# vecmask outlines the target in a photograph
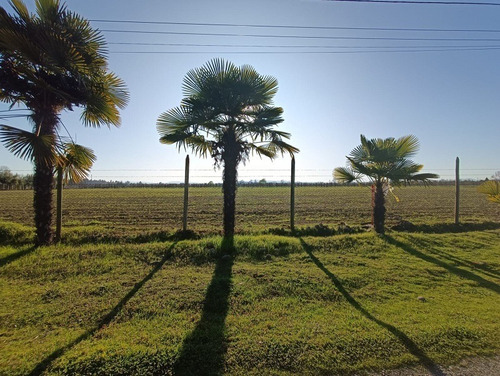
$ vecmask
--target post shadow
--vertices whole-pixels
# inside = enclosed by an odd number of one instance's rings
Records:
[[[444,251],[435,249],[429,249],[429,253],[430,252],[439,257],[446,259],[459,265],[463,267],[469,267],[474,269],[478,272],[493,278],[500,278],[500,272],[494,269],[487,265],[481,265],[459,257]]]
[[[142,280],[135,284],[133,288],[117,303],[114,308],[101,319],[94,328],[87,331],[68,344],[56,350],[49,355],[36,365],[34,369],[29,374],[29,376],[39,376],[58,358],[79,343],[91,337],[105,326],[109,325],[111,322],[123,308],[128,301],[142,288],[144,284],[150,280],[163,266],[167,260],[171,257],[171,251],[177,242],[174,242],[165,252],[163,257],[161,260]]]
[[[359,302],[354,299],[344,287],[338,278],[326,268],[316,256],[312,252],[312,247],[307,244],[301,237],[300,241],[304,250],[319,269],[323,271],[353,308],[360,312],[365,317],[388,331],[398,339],[406,348],[411,354],[418,358],[421,364],[434,376],[445,376],[445,375],[438,365],[413,341],[404,333],[396,327],[377,318],[365,309]]]
[[[210,283],[205,296],[202,315],[194,330],[184,339],[179,356],[174,365],[174,375],[222,375],[224,368],[224,360],[227,349],[225,334],[225,322],[229,308],[229,297],[232,285],[232,275],[233,257],[227,254],[218,260]],[[233,238],[223,239],[222,250],[227,253],[234,250]]]
[[[464,278],[468,279],[475,282],[482,287],[490,290],[500,295],[500,286],[493,282],[483,278],[471,272],[457,267],[449,264],[434,257],[424,253],[409,245],[401,242],[395,239],[389,235],[385,235],[385,238],[388,243],[393,245],[414,256],[423,260],[441,267],[458,276]]]
[[[20,258],[33,252],[38,247],[32,246],[25,249],[9,255],[2,258],[0,258],[0,267],[2,267]]]

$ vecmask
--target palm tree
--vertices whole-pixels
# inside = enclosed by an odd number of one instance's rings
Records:
[[[384,233],[385,211],[385,193],[390,186],[398,186],[416,181],[427,184],[430,179],[438,178],[438,175],[430,173],[419,173],[423,166],[408,159],[417,153],[419,146],[418,139],[412,135],[402,137],[397,139],[392,138],[382,139],[378,138],[369,140],[361,134],[361,144],[352,150],[350,155],[346,157],[348,161],[346,168],[339,167],[334,170],[334,177],[337,181],[349,183],[367,178],[372,182],[375,189],[373,203],[373,225],[377,233]]]
[[[62,199],[63,185],[71,181],[78,183],[87,177],[93,164],[95,161],[96,157],[92,149],[79,145],[73,142],[69,142],[62,145],[62,153],[58,154],[56,166],[57,172],[57,185],[56,224],[56,228],[55,241],[58,242],[61,240],[62,221]]]
[[[157,122],[158,131],[161,137],[160,142],[167,144],[177,144],[179,148],[190,147],[194,153],[204,157],[209,155],[214,158],[216,167],[223,166],[223,193],[224,197],[223,214],[224,234],[225,238],[233,238],[235,225],[235,201],[237,185],[237,170],[239,163],[246,160],[253,153],[273,159],[279,152],[293,155],[298,149],[284,141],[291,135],[273,128],[282,122],[282,108],[273,106],[273,98],[278,88],[277,80],[273,77],[260,75],[253,67],[246,65],[239,67],[221,59],[213,59],[200,68],[193,69],[188,72],[183,83],[184,98],[180,105],[160,115]]]
[[[52,241],[52,195],[55,159],[55,136],[60,123],[59,116],[63,110],[70,110],[74,107],[83,107],[81,118],[85,125],[98,127],[103,124],[119,126],[120,122],[119,110],[125,106],[128,100],[128,93],[123,81],[107,69],[105,42],[99,31],[93,29],[88,21],[78,15],[67,10],[65,5],[58,0],[36,0],[36,14],[31,14],[21,0],[11,0],[10,4],[14,11],[14,15],[9,15],[5,9],[0,6],[0,100],[7,103],[22,104],[31,111],[30,119],[33,124],[33,132],[39,142],[44,143],[47,150],[43,152],[49,158],[40,158],[37,152],[33,153],[35,166],[34,183],[34,201],[36,236],[36,245],[49,245]]]
[[[498,180],[488,180],[481,184],[477,189],[480,193],[486,194],[489,201],[499,203],[500,205],[500,181]]]

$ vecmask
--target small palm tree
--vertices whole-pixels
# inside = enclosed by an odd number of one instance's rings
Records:
[[[408,159],[417,153],[419,146],[417,138],[412,135],[399,138],[375,139],[368,140],[365,136],[361,135],[361,144],[352,150],[347,159],[348,168],[339,167],[334,170],[334,178],[338,181],[348,183],[356,181],[362,181],[365,177],[372,181],[375,190],[373,204],[373,225],[377,233],[384,233],[385,211],[385,191],[391,186],[398,186],[416,181],[426,183],[431,179],[438,178],[438,175],[430,173],[419,173],[423,166]]]
[[[481,184],[477,189],[480,193],[486,194],[489,201],[493,202],[498,203],[500,204],[500,181],[498,180],[488,180]]]
[[[99,126],[103,124],[118,126],[120,122],[119,109],[126,105],[128,98],[127,90],[122,80],[108,71],[105,44],[102,35],[91,27],[89,22],[78,15],[69,11],[59,0],[36,0],[36,14],[31,14],[21,0],[11,0],[10,4],[15,12],[11,16],[4,8],[0,6],[0,100],[12,104],[24,104],[31,112],[30,119],[33,125],[33,134],[37,137],[34,141],[44,143],[46,147],[41,158],[35,149],[33,156],[35,171],[33,185],[36,234],[36,245],[49,245],[52,240],[52,195],[56,148],[55,136],[60,123],[59,116],[63,110],[71,110],[74,106],[83,108],[81,119],[86,126]]]
[[[57,157],[56,167],[57,171],[57,184],[56,225],[55,241],[57,242],[61,241],[62,220],[62,199],[63,185],[68,183],[70,181],[77,183],[88,177],[91,168],[96,159],[96,157],[92,149],[79,145],[73,142],[72,142],[62,144],[62,151]]]
[[[160,115],[157,122],[158,131],[161,137],[160,142],[167,144],[176,144],[180,147],[190,147],[194,153],[204,157],[210,155],[215,161],[216,166],[223,166],[223,187],[224,201],[223,212],[224,236],[229,239],[234,235],[235,221],[235,201],[237,185],[237,170],[239,163],[246,160],[253,153],[273,159],[280,153],[288,152],[291,156],[299,150],[283,140],[291,137],[288,133],[276,130],[275,127],[282,122],[282,108],[273,106],[272,100],[278,88],[277,80],[273,77],[260,75],[253,67],[246,65],[238,67],[221,59],[213,59],[200,68],[189,71],[184,79],[183,90],[185,96],[180,105]]]

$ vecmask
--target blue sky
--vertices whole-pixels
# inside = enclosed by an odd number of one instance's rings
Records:
[[[462,177],[477,179],[488,177],[500,169],[500,50],[485,47],[500,47],[500,6],[370,4],[314,0],[222,1],[201,1],[67,0],[68,8],[91,20],[94,27],[101,29],[108,43],[110,68],[127,83],[131,97],[129,105],[122,113],[122,126],[118,128],[86,128],[79,123],[79,111],[63,114],[62,119],[72,137],[79,143],[93,148],[98,157],[91,174],[94,179],[142,181],[181,181],[185,152],[159,143],[155,120],[163,112],[178,105],[182,97],[181,86],[185,73],[217,56],[239,64],[251,64],[260,74],[275,76],[280,84],[274,105],[283,107],[285,121],[279,128],[292,134],[291,143],[302,150],[297,157],[297,180],[302,181],[331,181],[333,168],[345,165],[345,156],[358,144],[360,133],[372,138],[398,137],[412,133],[420,139],[421,149],[415,160],[425,166],[425,171],[438,173],[444,178],[452,178],[455,158],[461,157]],[[473,32],[294,29],[196,25],[171,25],[104,23],[96,20],[125,20],[169,22],[312,26],[362,28],[469,30],[497,30],[493,32]],[[272,161],[255,157],[240,169],[240,179],[289,180],[289,156]],[[213,171],[213,162],[192,156],[192,182],[220,181],[221,171]],[[22,174],[32,169],[30,163],[17,159],[0,145],[0,165]],[[209,47],[129,45],[114,43],[147,43],[215,44]],[[193,35],[110,32],[105,30],[138,30],[199,34]],[[2,123],[31,129],[24,119],[5,119]],[[266,46],[249,48],[220,46],[229,44]],[[440,51],[402,52],[396,48]],[[275,37],[247,37],[248,33]],[[0,0],[0,4],[10,11],[7,1]],[[395,38],[443,40],[394,40]],[[214,34],[240,34],[236,36],[205,35]],[[345,37],[351,39],[328,39],[324,37]],[[32,10],[33,1],[25,1]],[[315,54],[303,51],[322,51]],[[0,104],[0,111],[8,107]]]

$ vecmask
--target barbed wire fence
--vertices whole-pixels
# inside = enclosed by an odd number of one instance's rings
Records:
[[[97,226],[135,233],[158,231],[175,231],[184,227],[199,233],[220,233],[222,226],[222,211],[223,197],[220,180],[223,172],[210,169],[192,169],[189,173],[189,198],[187,202],[187,215],[185,219],[184,188],[185,168],[157,170],[94,170],[92,179],[81,184],[67,186],[64,192],[63,210],[64,226]],[[321,225],[335,227],[340,225],[359,226],[371,224],[371,185],[340,185],[333,182],[332,170],[310,169],[296,169],[295,174],[294,196],[292,196],[292,178],[290,169],[269,169],[265,170],[244,170],[240,172],[236,206],[237,232],[258,233],[272,229],[283,229],[312,227]],[[455,168],[437,171],[443,179],[428,186],[417,185],[389,191],[386,198],[387,225],[391,226],[403,220],[418,224],[449,223],[455,220]],[[500,206],[490,202],[476,190],[481,181],[468,178],[472,176],[483,179],[491,174],[491,169],[476,168],[461,170],[468,179],[460,180],[460,222],[500,222]],[[32,193],[29,186],[0,186],[6,191],[0,192],[1,220],[32,225]],[[169,179],[177,183],[143,183],[152,179],[158,180]],[[322,179],[322,184],[313,182]]]

